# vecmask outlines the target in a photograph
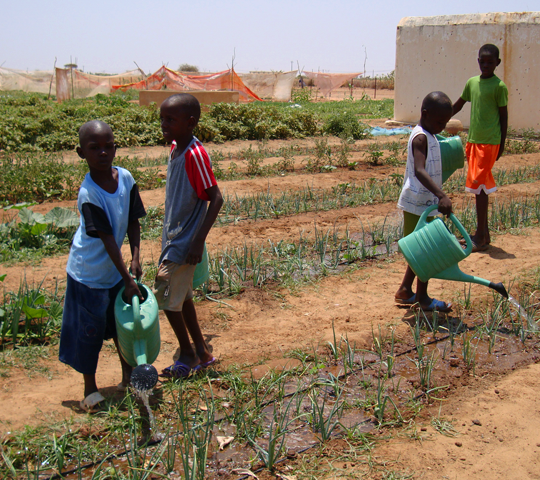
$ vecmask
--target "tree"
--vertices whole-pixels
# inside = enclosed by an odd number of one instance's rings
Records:
[[[187,72],[198,73],[199,71],[198,67],[197,66],[185,63],[182,63],[178,68],[179,71],[183,72]]]

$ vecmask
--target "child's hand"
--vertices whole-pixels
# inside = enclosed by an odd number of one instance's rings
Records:
[[[438,211],[442,214],[448,217],[452,212],[452,203],[450,199],[445,194],[443,197],[439,199],[438,207]]]
[[[125,292],[124,294],[127,299],[130,300],[134,297],[132,296],[138,296],[140,301],[142,302],[143,301],[143,297],[135,281],[131,276],[129,280],[125,280]]]
[[[138,280],[141,278],[142,274],[142,269],[138,260],[134,259],[132,259],[130,266],[130,271],[133,276]]]
[[[204,249],[204,242],[193,241],[188,252],[186,259],[186,263],[192,265],[196,265],[201,262]]]

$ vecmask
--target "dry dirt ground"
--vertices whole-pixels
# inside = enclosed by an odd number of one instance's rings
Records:
[[[407,311],[394,306],[393,297],[407,264],[397,253],[384,260],[360,264],[340,275],[322,278],[295,291],[249,288],[236,297],[225,299],[231,308],[207,301],[197,304],[201,325],[210,346],[222,365],[237,364],[255,365],[259,371],[278,365],[286,352],[296,348],[310,348],[332,340],[332,321],[338,335],[345,335],[359,346],[371,348],[373,326],[395,324],[398,335],[408,333]],[[455,392],[440,405],[433,405],[417,421],[418,435],[415,440],[397,435],[379,442],[374,454],[378,461],[391,462],[397,470],[414,474],[414,478],[437,479],[540,478],[540,399],[540,365],[533,364],[503,376],[489,375],[484,378],[471,378],[469,384]],[[55,350],[43,364],[49,371],[48,376],[32,375],[21,369],[12,368],[8,377],[0,378],[0,433],[80,414],[74,408],[82,398],[82,376],[57,361]],[[324,212],[317,212],[271,220],[241,223],[235,226],[214,228],[208,239],[208,249],[214,251],[232,245],[298,237],[300,231],[310,232],[314,225],[324,228],[337,224],[360,230],[360,224],[381,221],[386,215],[399,222],[399,214],[392,203]],[[529,272],[540,264],[540,229],[529,229],[512,234],[494,236],[491,248],[485,252],[473,254],[460,264],[462,271],[507,284],[522,273]],[[384,166],[369,168],[364,164],[360,170],[311,175],[299,173],[278,177],[222,182],[221,189],[228,194],[301,189],[307,185],[317,187],[384,177],[403,168]],[[39,265],[1,267],[6,276],[5,289],[16,290],[23,275],[30,284],[43,281],[46,287],[65,284],[65,265],[66,255],[46,259]],[[118,358],[109,344],[103,348],[98,371],[98,384],[105,393],[111,394],[120,380]],[[165,318],[161,317],[162,350],[154,366],[159,370],[169,365],[177,351],[177,342]],[[456,302],[463,293],[462,284],[432,280],[429,292],[437,298]],[[439,415],[450,419],[462,435],[452,438],[438,434],[429,424],[429,418]],[[501,187],[494,197],[537,195],[538,183]],[[499,168],[540,163],[540,154],[503,157],[498,164]],[[163,205],[164,189],[141,192],[146,207]],[[158,241],[143,241],[142,261],[157,260],[160,246]],[[491,296],[487,289],[476,285],[472,287],[472,301],[485,301]],[[166,149],[130,150],[118,154],[162,155]],[[223,146],[210,145],[208,150],[245,148],[250,142],[232,142]],[[44,212],[56,205],[73,206],[74,202],[57,202],[35,206],[35,210]],[[339,469],[349,469],[354,477],[354,465],[340,464]],[[460,194],[453,197],[454,203],[468,197]],[[269,142],[271,149],[288,142]]]

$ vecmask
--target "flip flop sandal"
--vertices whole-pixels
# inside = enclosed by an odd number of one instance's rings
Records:
[[[401,299],[395,298],[395,303],[401,305],[413,305],[418,302],[416,302],[416,295],[414,294],[408,299]]]
[[[478,244],[473,241],[472,242],[472,246],[473,244],[472,250],[471,252],[473,253],[485,251],[489,248],[489,244],[478,245]]]
[[[199,371],[205,369],[209,367],[217,362],[217,358],[213,357],[209,360],[209,361],[201,363],[192,369],[195,371]]]
[[[106,400],[100,392],[94,392],[86,397],[85,399],[80,402],[80,408],[85,411],[89,413],[94,413],[99,411],[103,409],[103,405],[100,405]]]
[[[471,253],[474,253],[484,251],[488,249],[489,247],[489,243],[488,243],[481,245],[477,244],[475,241],[471,239],[472,245],[472,249]],[[459,242],[462,247],[466,247],[466,243],[465,239],[460,239]]]
[[[437,300],[437,299],[433,298],[429,306],[425,307],[421,306],[421,309],[424,311],[431,312],[435,310],[442,313],[446,313],[450,311],[451,311],[452,304]]]
[[[177,378],[175,379],[183,378],[187,378],[194,373],[196,367],[192,368],[188,365],[182,362],[177,361],[172,365],[164,369],[160,375],[160,376],[168,378]]]

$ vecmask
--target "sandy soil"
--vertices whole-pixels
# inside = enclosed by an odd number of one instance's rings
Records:
[[[362,264],[342,275],[323,278],[295,292],[248,288],[237,297],[225,299],[229,307],[206,301],[197,305],[201,326],[214,353],[223,364],[264,364],[255,368],[260,370],[279,361],[285,353],[295,348],[316,346],[332,339],[332,321],[338,335],[345,335],[359,346],[370,347],[372,326],[380,324],[396,323],[398,336],[408,332],[407,311],[394,306],[393,296],[405,269],[405,262],[399,254],[382,261]],[[540,366],[534,364],[501,377],[471,378],[470,384],[452,395],[441,406],[440,415],[451,420],[462,435],[452,438],[439,435],[429,424],[429,417],[439,415],[439,405],[434,405],[419,419],[428,429],[421,433],[422,441],[407,440],[397,437],[380,445],[376,451],[377,458],[396,462],[402,470],[416,473],[414,478],[478,478],[539,478],[540,438],[537,425],[540,420],[539,401],[536,394],[540,388]],[[0,377],[0,434],[15,429],[78,415],[75,407],[82,398],[82,377],[56,360],[56,346],[49,358],[41,363],[48,368],[49,375],[30,374],[22,368],[11,367],[8,377]],[[229,245],[296,237],[301,229],[309,233],[316,221],[317,226],[348,225],[351,230],[360,228],[359,222],[377,221],[388,215],[399,220],[394,203],[308,214],[268,221],[247,222],[234,226],[213,229],[207,242],[211,252]],[[460,264],[463,271],[508,284],[521,273],[529,271],[540,263],[540,229],[529,229],[517,235],[494,235],[492,247],[488,251],[472,255]],[[223,182],[222,188],[227,194],[301,189],[306,186],[325,187],[344,182],[361,182],[368,178],[382,178],[403,168],[383,166],[351,172],[347,171],[313,175],[296,174],[283,177]],[[65,283],[65,265],[66,255],[44,259],[40,265],[1,267],[7,275],[5,286],[7,290],[16,290],[23,275],[30,284],[40,282],[45,277],[45,286]],[[120,379],[118,358],[109,344],[103,348],[98,371],[98,383],[105,395],[113,395]],[[177,351],[177,342],[166,320],[161,317],[162,349],[155,365],[159,370],[169,365]],[[429,293],[438,298],[455,302],[462,294],[462,284],[432,280]],[[537,195],[539,184],[503,186],[495,197]],[[497,167],[528,165],[540,162],[540,154],[503,157]],[[158,259],[160,246],[158,241],[144,241],[142,247],[143,261]],[[162,189],[142,193],[145,206],[163,205],[164,193]],[[484,288],[476,285],[471,288],[473,301],[487,301],[491,294]],[[38,211],[44,212],[56,205],[73,206],[74,202],[56,202],[33,207]],[[156,148],[143,151],[149,155],[164,151]],[[247,144],[238,142],[236,148],[244,148]],[[458,201],[465,195],[456,195],[453,200]],[[471,424],[476,419],[481,425]]]

